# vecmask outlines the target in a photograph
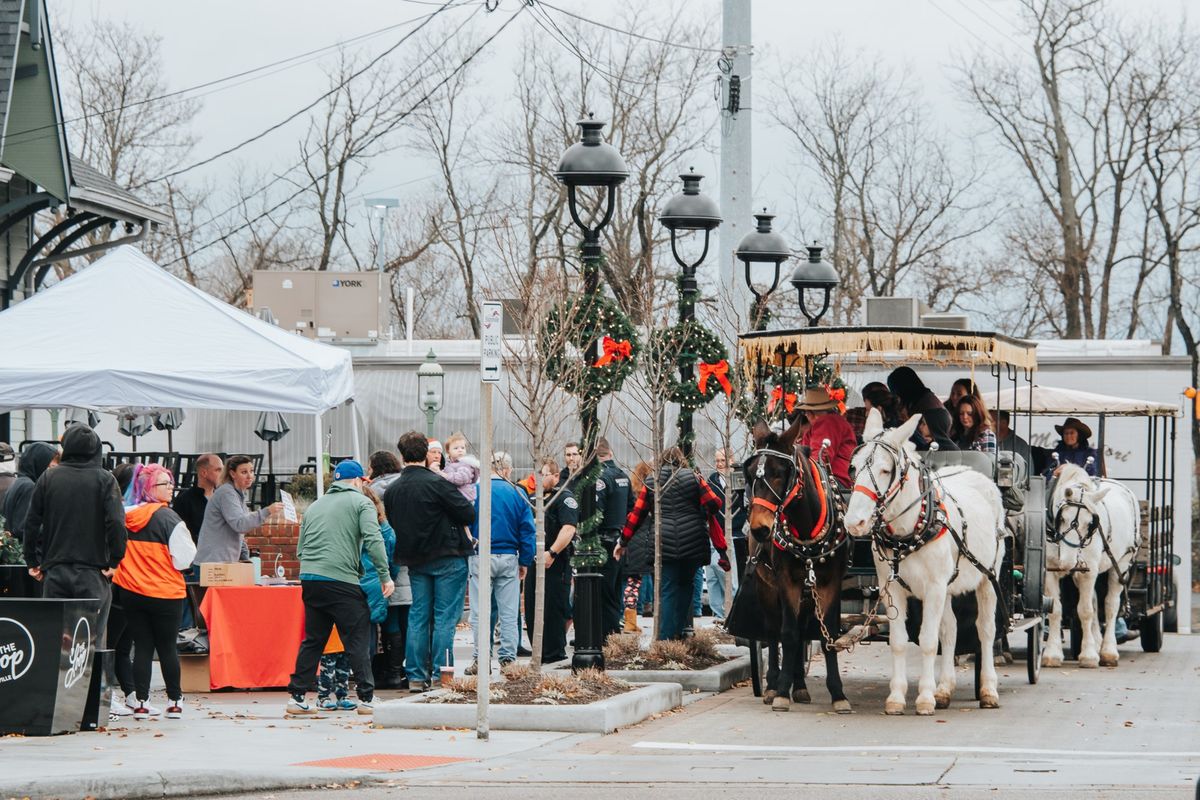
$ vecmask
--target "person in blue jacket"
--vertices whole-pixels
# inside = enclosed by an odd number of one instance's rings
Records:
[[[1057,475],[1060,467],[1068,462],[1082,467],[1092,477],[1102,476],[1102,468],[1097,450],[1088,445],[1092,434],[1088,426],[1076,418],[1070,417],[1063,424],[1055,427],[1056,431],[1062,438],[1051,452],[1049,462],[1043,472],[1044,477],[1049,479]]]
[[[493,455],[491,489],[491,623],[484,632],[480,629],[477,610],[479,606],[479,555],[473,555],[468,559],[469,571],[470,620],[474,636],[473,662],[465,672],[471,676],[478,671],[478,642],[481,635],[491,636],[498,622],[500,631],[499,661],[501,669],[515,663],[520,635],[520,586],[535,555],[536,533],[532,508],[525,492],[510,482],[513,467],[512,458],[508,453],[500,451]],[[472,535],[478,542],[478,530],[476,522],[472,527]]]

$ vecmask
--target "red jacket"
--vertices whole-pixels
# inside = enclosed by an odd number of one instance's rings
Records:
[[[830,446],[826,451],[824,460],[829,464],[832,474],[846,489],[851,487],[849,470],[852,454],[857,444],[857,440],[853,429],[844,417],[836,413],[822,414],[809,426],[802,439],[801,444],[810,447],[813,459],[817,458],[824,439],[830,440]]]

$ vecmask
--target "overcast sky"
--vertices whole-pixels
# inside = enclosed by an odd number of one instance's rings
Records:
[[[753,0],[753,24],[758,98],[765,88],[763,79],[778,71],[780,62],[803,55],[822,39],[839,35],[850,49],[860,48],[910,76],[939,123],[962,134],[979,123],[957,100],[950,79],[950,68],[975,50],[999,54],[1018,48],[1016,0]],[[50,0],[52,24],[84,24],[95,15],[123,18],[162,36],[166,78],[172,90],[188,86],[321,47],[429,12],[436,3],[395,0],[210,0],[188,3],[153,0]],[[326,84],[317,60],[205,94],[196,127],[196,158],[209,155],[280,120],[323,92]],[[790,202],[797,175],[782,140],[760,111],[754,116],[756,202],[782,208]],[[399,151],[374,163],[362,195],[398,195],[421,189],[419,179],[430,173],[429,167]],[[547,47],[558,47],[527,19],[521,19],[489,48],[484,80],[497,82],[496,90],[504,93],[523,31],[547,38]],[[265,170],[295,162],[295,143],[305,124],[301,118],[241,154],[241,159]],[[1115,0],[1112,7],[1129,15],[1160,14],[1180,20],[1190,0]],[[618,4],[604,0],[553,0],[556,4],[597,20],[619,24]],[[720,45],[720,0],[686,0],[684,11],[712,21],[709,45]],[[229,180],[239,166],[238,159],[224,158],[203,173],[215,182]],[[517,8],[520,0],[501,0],[501,8],[480,24],[490,31]],[[375,55],[398,38],[391,32],[354,46]],[[719,135],[714,128],[710,164],[696,163],[697,170],[715,176]],[[446,13],[465,15],[470,9]]]

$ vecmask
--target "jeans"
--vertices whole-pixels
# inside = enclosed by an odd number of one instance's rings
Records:
[[[156,652],[168,696],[172,701],[181,698],[180,679],[180,662],[175,644],[184,600],[155,598],[115,587],[133,646],[132,674],[136,696],[144,700],[149,698],[153,658]]]
[[[704,568],[702,567],[697,569],[693,577],[692,612],[692,617],[697,617],[702,616],[703,607],[702,596],[704,585]]]
[[[638,600],[638,609],[639,615],[647,615],[647,610],[654,613],[654,582],[653,571],[642,576]]]
[[[708,592],[708,600],[714,619],[721,620],[725,617],[725,571],[717,565],[721,555],[713,548],[711,554],[710,564],[703,569]]]
[[[661,586],[660,590],[661,610],[658,640],[679,639],[683,630],[690,625],[694,587],[698,569],[693,562],[689,563],[670,562],[664,561],[661,570]]]
[[[373,697],[374,684],[370,661],[370,614],[365,593],[359,585],[327,580],[303,580],[301,584],[305,618],[305,635],[296,657],[295,669],[287,690],[293,694],[303,694],[316,688],[317,667],[335,624],[353,673],[359,699],[370,702]]]
[[[519,618],[520,588],[518,554],[492,554],[490,558],[491,594],[490,624],[485,632],[480,630],[478,623],[478,609],[481,602],[479,587],[479,556],[472,556],[468,558],[470,605],[469,619],[474,636],[473,660],[478,658],[480,636],[491,636],[498,623],[500,627],[500,644],[498,656],[501,661],[515,660],[520,640],[520,623]]]
[[[465,556],[449,556],[409,567],[413,599],[410,609],[405,664],[410,684],[416,686],[431,682],[431,675],[439,675],[441,666],[452,666],[455,628],[460,618],[467,587],[468,569]]]
[[[112,599],[112,586],[109,579],[104,577],[98,568],[68,564],[58,564],[46,571],[43,580],[43,597],[49,599],[99,599],[100,604],[96,622],[95,649],[105,649],[107,640],[107,628]]]

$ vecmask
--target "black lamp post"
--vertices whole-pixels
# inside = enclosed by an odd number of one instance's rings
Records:
[[[582,261],[584,304],[598,301],[600,291],[600,232],[612,219],[617,188],[628,176],[629,172],[619,151],[603,141],[601,133],[605,123],[589,116],[577,122],[582,132],[581,141],[571,146],[561,157],[555,176],[567,188],[569,210],[573,221],[583,232]],[[589,490],[599,476],[599,463],[594,455],[598,431],[598,396],[579,396],[582,433],[580,450],[589,456],[578,478],[580,534],[572,564],[576,567],[575,648],[572,663],[572,669],[604,668],[603,637],[602,568],[609,557],[599,537],[599,520],[592,519],[601,511],[596,508],[595,491]],[[599,187],[604,191],[603,211],[593,225],[580,216],[577,192],[581,187]],[[586,370],[598,360],[597,344],[593,341],[584,357]]]
[[[775,217],[764,209],[763,213],[754,215],[757,222],[757,229],[745,235],[737,246],[736,257],[744,263],[745,282],[755,298],[751,308],[751,326],[753,330],[765,330],[767,321],[767,302],[771,293],[777,288],[780,278],[781,264],[792,255],[786,241],[781,235],[773,231],[771,222]],[[773,268],[773,277],[769,288],[761,293],[755,285],[751,272],[751,264],[770,264]]]
[[[808,321],[808,327],[816,327],[830,305],[831,293],[839,284],[839,277],[834,267],[829,263],[821,259],[822,247],[814,242],[808,249],[808,260],[798,264],[789,280],[798,293],[798,302],[801,312]],[[805,300],[805,293],[810,289],[823,293],[820,310],[811,314]]]
[[[670,231],[672,254],[682,271],[679,287],[680,291],[680,321],[685,322],[695,318],[695,303],[698,293],[696,270],[706,257],[709,248],[711,231],[718,227],[722,221],[717,203],[699,190],[703,175],[694,174],[694,169],[682,176],[683,190],[668,201],[659,217],[659,222]],[[678,231],[704,231],[704,247],[699,257],[692,263],[680,256],[677,244]],[[679,419],[680,444],[684,453],[690,458],[692,453],[692,411],[688,408],[681,408]],[[695,359],[689,359],[685,366],[680,366],[680,378],[682,383],[689,384],[695,380]]]

